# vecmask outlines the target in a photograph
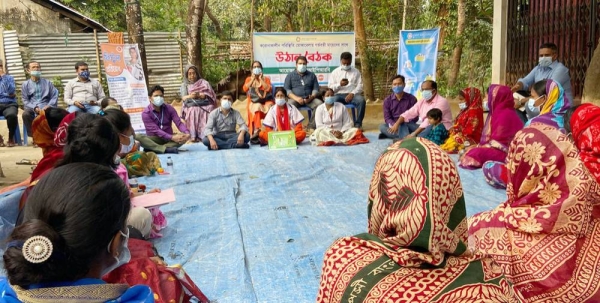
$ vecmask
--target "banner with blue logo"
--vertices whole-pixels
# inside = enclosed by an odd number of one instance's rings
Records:
[[[405,92],[415,95],[417,99],[421,98],[420,86],[426,80],[435,80],[437,61],[439,34],[439,28],[424,30],[404,30],[400,31],[398,60],[398,67],[397,72],[405,77]]]

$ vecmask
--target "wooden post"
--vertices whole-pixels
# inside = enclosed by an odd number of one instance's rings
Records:
[[[93,32],[94,34],[94,38],[96,54],[96,59],[98,75],[98,80],[102,85],[102,73],[100,61],[99,45],[97,35],[97,31],[95,28]]]
[[[179,28],[178,31],[178,35],[179,57],[180,71],[183,79],[185,77],[184,73],[187,72],[182,69],[184,69],[183,62],[183,51],[181,47],[181,32]]]
[[[4,64],[6,74],[7,72],[8,74],[8,65],[6,61],[5,51],[4,44],[4,34],[3,36],[4,28],[2,27],[0,27],[0,58]]]

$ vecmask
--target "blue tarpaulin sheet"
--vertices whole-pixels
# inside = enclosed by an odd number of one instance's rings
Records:
[[[161,207],[168,221],[168,226],[162,231],[163,237],[152,241],[168,264],[181,264],[210,300],[221,303],[234,302],[314,302],[317,294],[324,251],[336,238],[365,232],[367,224],[367,197],[372,171],[379,155],[390,144],[392,140],[377,140],[377,134],[369,133],[370,144],[345,147],[316,147],[304,142],[295,150],[271,151],[264,147],[236,150],[208,151],[203,144],[184,145],[186,151],[176,155],[160,155],[163,165],[170,156],[174,163],[174,174],[139,178],[139,183],[145,183],[150,188],[174,188],[177,201]],[[469,215],[492,208],[505,200],[505,192],[493,189],[484,182],[481,170],[470,171],[459,169]]]

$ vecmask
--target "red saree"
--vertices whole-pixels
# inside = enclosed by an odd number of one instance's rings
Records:
[[[469,145],[474,145],[480,142],[483,129],[483,112],[481,92],[476,88],[469,87],[463,90],[462,93],[465,98],[465,101],[467,108],[461,111],[455,119],[454,124],[449,131],[449,137],[452,140],[448,140],[440,147],[447,152],[454,152],[464,148],[465,142],[469,142]]]
[[[570,122],[572,133],[572,137],[579,151],[579,156],[592,175],[596,178],[596,181],[600,183],[600,107],[589,103],[581,105],[573,114]]]
[[[517,134],[511,145],[507,161],[508,177],[507,192],[508,200],[493,210],[477,214],[470,220],[469,241],[472,248],[490,256],[502,267],[507,276],[528,302],[600,302],[600,296],[600,234],[600,187],[579,158],[577,150],[569,138],[554,127],[543,124],[533,124]]]

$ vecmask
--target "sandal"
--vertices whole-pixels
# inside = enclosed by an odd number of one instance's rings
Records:
[[[18,165],[37,165],[37,161],[33,160],[34,161],[27,159],[22,159],[22,160],[15,163]]]

